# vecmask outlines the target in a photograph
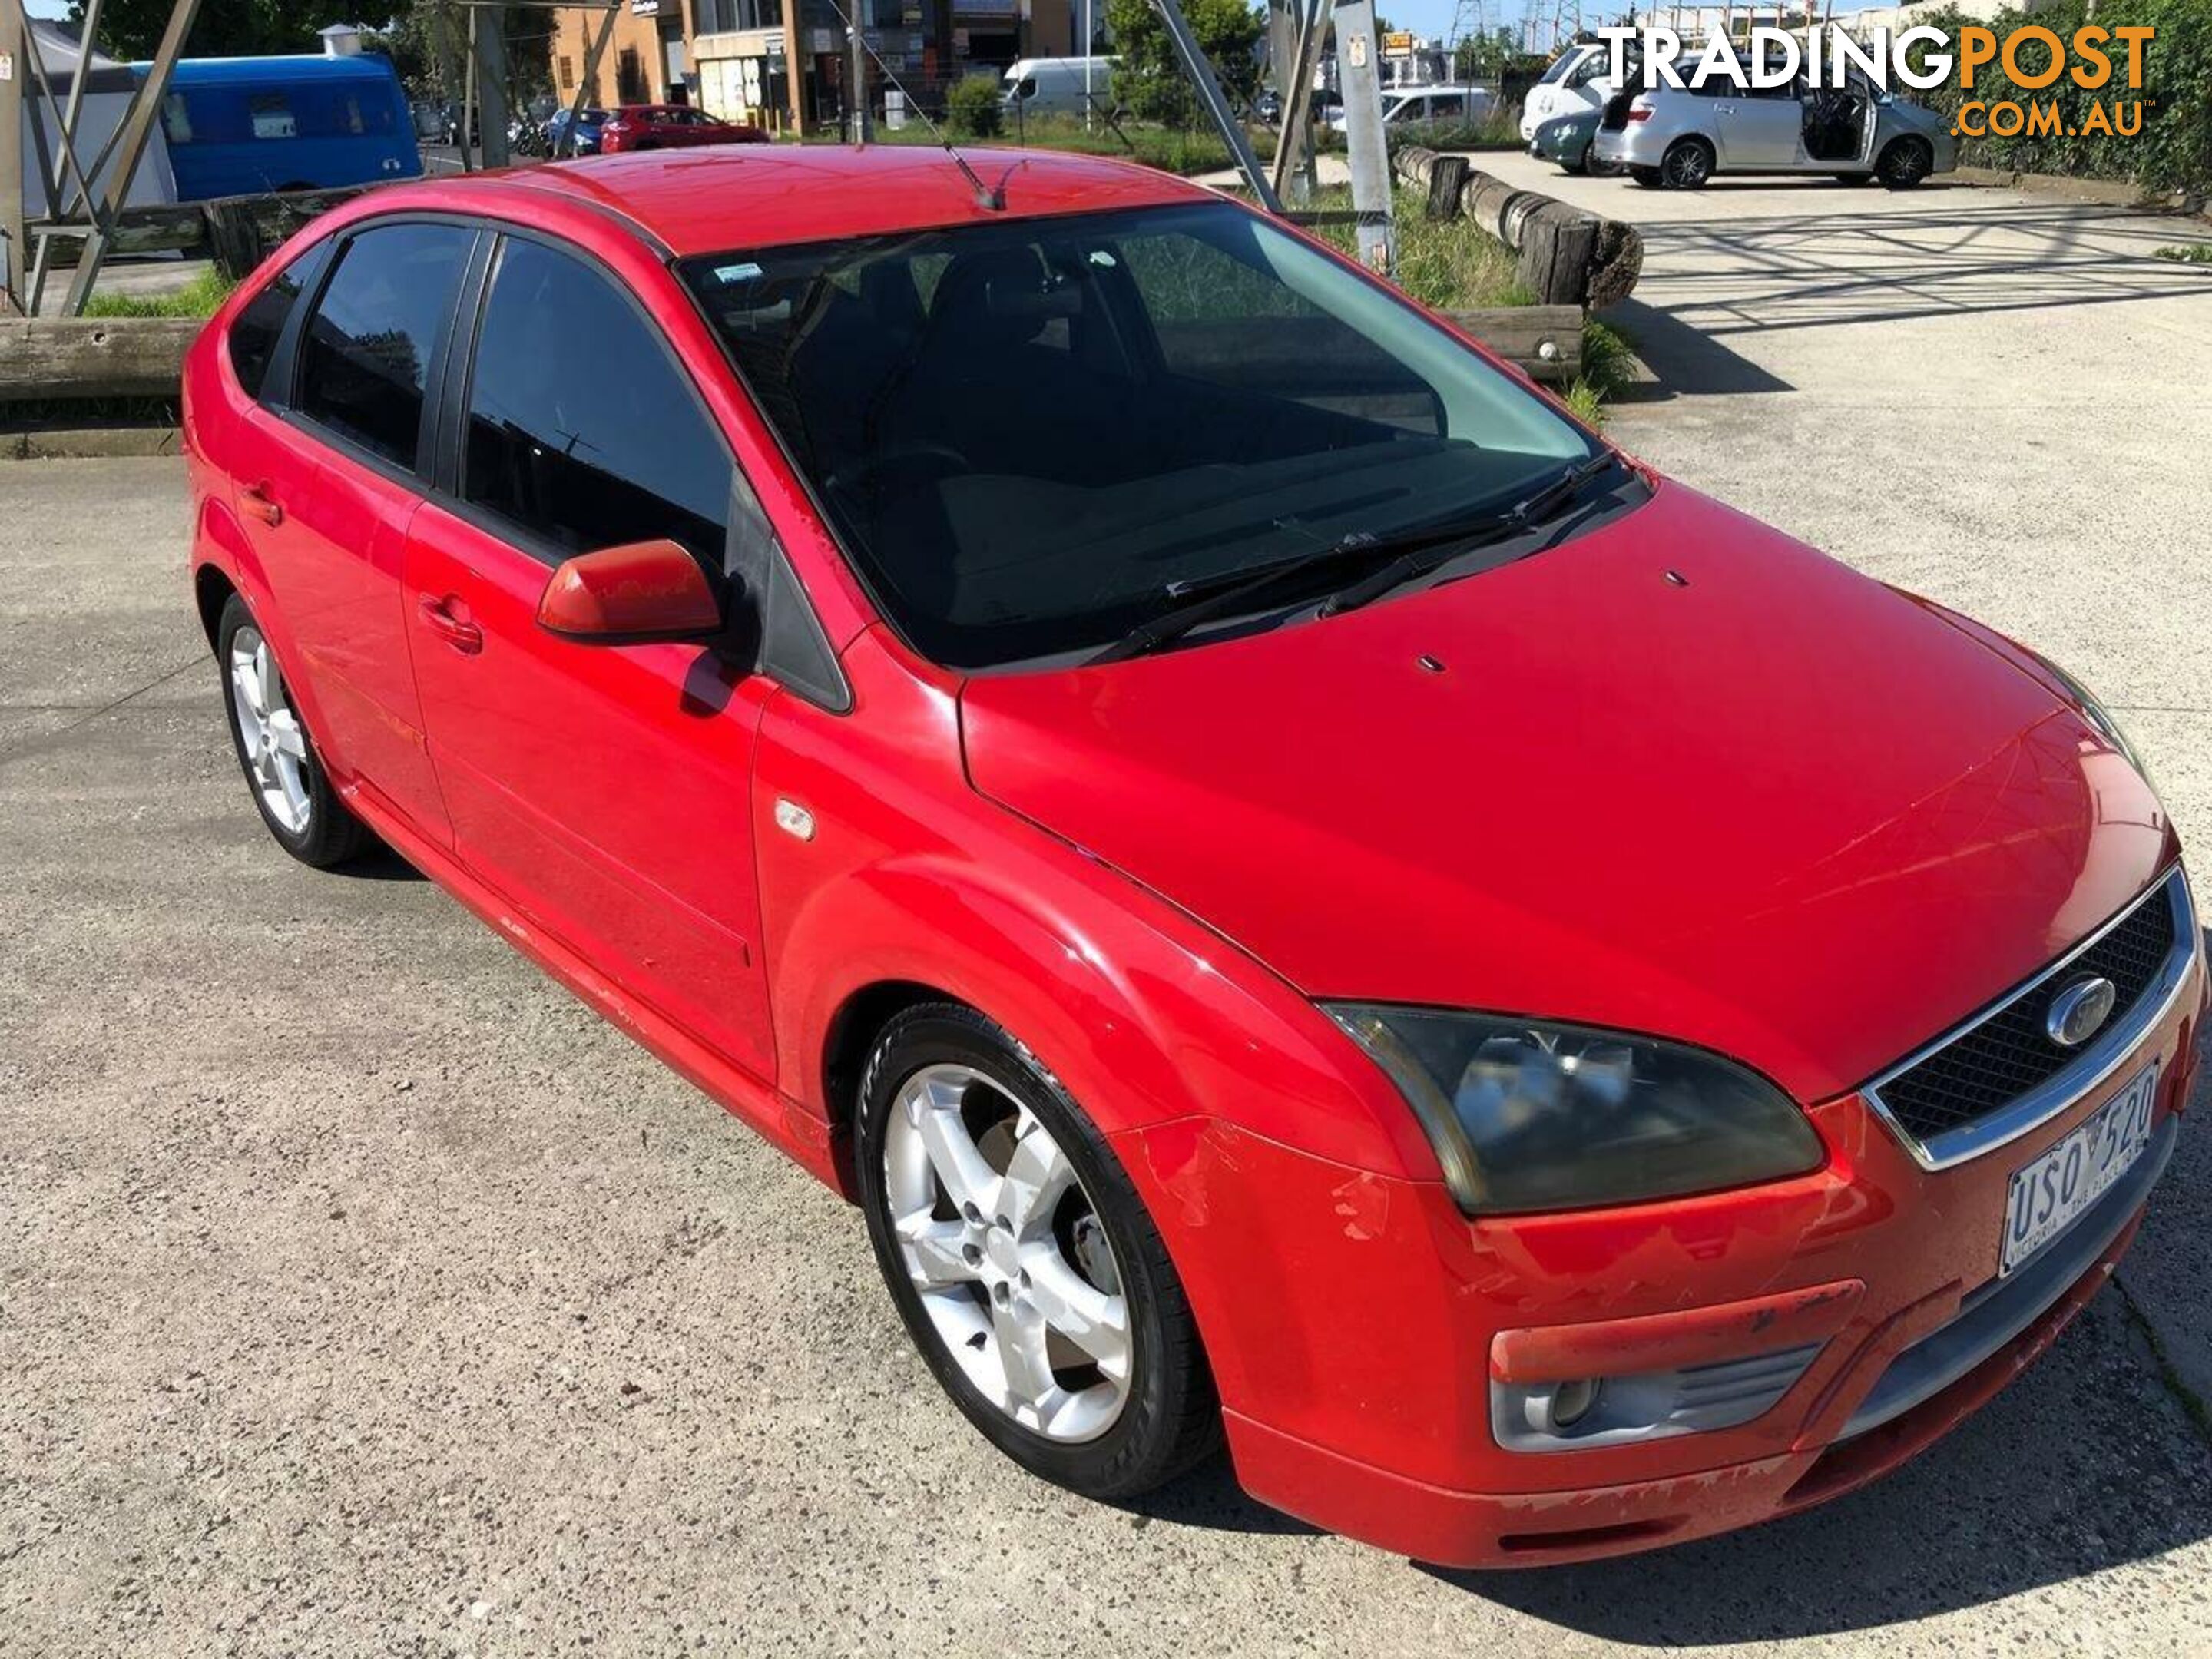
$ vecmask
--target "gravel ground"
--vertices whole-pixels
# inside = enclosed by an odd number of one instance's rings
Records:
[[[2136,1306],[2107,1291],[2045,1361],[1949,1440],[1875,1488],[1775,1527],[1604,1566],[1483,1577],[1436,1574],[1252,1506],[1218,1468],[1135,1510],[1085,1504],[1023,1476],[967,1430],[908,1352],[854,1215],[397,864],[337,877],[294,866],[253,820],[219,720],[214,671],[184,603],[182,471],[159,459],[0,466],[0,1653],[851,1651],[1601,1653],[1664,1646],[1797,1654],[2212,1652],[2212,1445],[2188,1401],[2211,1395],[2212,1153],[2191,1128],[2125,1275]],[[2212,583],[2201,554],[2212,488],[2198,448],[2212,352],[2212,279],[2142,261],[2141,222],[1997,193],[1717,190],[1695,203],[1606,186],[1603,202],[1657,214],[1638,330],[1648,357],[1700,390],[1628,407],[1619,427],[1632,447],[1875,571],[1957,602],[2051,649],[2128,708],[2185,830],[2212,836]]]

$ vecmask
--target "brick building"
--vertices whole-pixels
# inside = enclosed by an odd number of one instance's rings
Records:
[[[997,71],[1020,56],[1066,56],[1076,51],[1076,0],[623,0],[586,103],[689,101],[726,119],[750,121],[782,132],[793,129],[794,110],[808,127],[836,124],[845,107],[844,23],[840,7],[857,7],[873,48],[908,90],[934,105],[946,84],[965,74]],[[565,102],[574,99],[602,12],[565,8],[555,12],[551,66],[556,93]],[[870,99],[878,111],[883,105],[880,76],[870,64]]]

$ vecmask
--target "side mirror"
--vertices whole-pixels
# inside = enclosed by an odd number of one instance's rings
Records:
[[[538,624],[554,635],[581,643],[610,645],[708,640],[720,634],[726,624],[722,609],[697,561],[678,543],[664,538],[618,545],[571,557],[556,568],[543,592],[537,614]]]

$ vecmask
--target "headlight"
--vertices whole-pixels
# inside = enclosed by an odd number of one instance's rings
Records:
[[[1802,1174],[1823,1162],[1824,1145],[1802,1110],[1768,1082],[1720,1056],[1644,1036],[1515,1018],[1392,1006],[1333,1003],[1324,1008],[1382,1067],[1406,1097],[1435,1148],[1454,1199],[1468,1215],[1628,1204]]]
[[[2092,693],[2075,677],[2048,657],[2036,652],[2037,658],[2055,678],[2084,717],[2154,790],[2156,786],[2141,755],[2120,726]]]

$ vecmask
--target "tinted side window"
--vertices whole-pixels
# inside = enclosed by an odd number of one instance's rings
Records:
[[[286,322],[301,289],[307,284],[327,249],[319,246],[283,271],[251,299],[232,323],[228,340],[234,370],[247,395],[259,398],[270,362]]]
[[[473,240],[474,231],[454,225],[408,224],[371,228],[349,240],[301,342],[300,411],[380,455],[410,467],[416,460],[428,367]]]
[[[655,332],[604,276],[581,261],[534,242],[512,239],[502,251],[488,298],[471,386],[463,495],[566,553],[665,537],[684,544],[713,570],[720,571],[732,465],[727,448]]]

